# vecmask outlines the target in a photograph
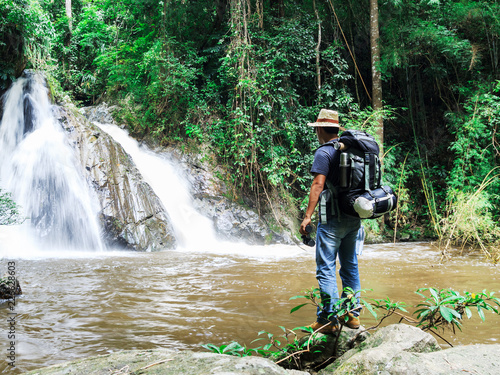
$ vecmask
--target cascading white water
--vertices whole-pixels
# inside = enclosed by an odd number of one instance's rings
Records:
[[[39,74],[28,72],[26,77],[18,79],[4,96],[4,110],[0,125],[0,185],[2,189],[11,192],[13,200],[21,207],[22,214],[29,219],[23,226],[36,243],[38,248],[45,248],[53,250],[65,249],[82,250],[102,250],[103,246],[97,216],[97,208],[92,199],[90,191],[77,166],[75,152],[68,143],[64,131],[54,116],[44,80]]]
[[[186,180],[180,176],[172,162],[149,150],[145,147],[140,147],[137,141],[130,137],[127,132],[114,125],[96,123],[97,126],[107,133],[116,141],[121,144],[124,149],[132,158],[146,182],[150,185],[162,202],[169,214],[176,238],[181,248],[196,249],[207,249],[220,248],[221,244],[216,238],[213,222],[209,219],[197,212],[192,203],[193,199],[189,192],[189,188]]]

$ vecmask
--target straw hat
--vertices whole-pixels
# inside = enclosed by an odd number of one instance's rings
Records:
[[[340,127],[339,123],[338,112],[336,111],[325,109],[321,109],[321,110],[317,119],[316,122],[312,123],[308,123],[309,126],[318,127],[333,127],[340,128],[341,131],[346,130],[342,127]]]

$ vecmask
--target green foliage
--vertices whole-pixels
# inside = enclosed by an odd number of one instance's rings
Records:
[[[213,344],[208,344],[200,345],[204,348],[215,353],[220,354],[224,354],[241,357],[251,356],[253,354],[258,352],[258,349],[249,349],[234,341],[229,344],[224,344],[220,346],[217,346]]]
[[[448,253],[451,244],[463,246],[468,245],[477,245],[488,259],[496,263],[500,261],[500,252],[499,248],[500,240],[500,229],[498,225],[498,221],[494,219],[493,212],[495,208],[492,202],[490,195],[484,191],[484,187],[480,187],[475,193],[468,193],[461,191],[451,191],[449,196],[447,215],[442,221],[442,228],[443,236],[441,240],[442,253]]]
[[[62,66],[62,69],[68,70],[69,86],[72,90],[75,96],[86,101],[92,98],[98,97],[105,88],[102,73],[95,61],[99,55],[106,53],[107,48],[116,32],[115,28],[106,24],[104,11],[94,4],[89,4],[84,7],[74,28],[71,37],[72,41],[69,48],[63,50],[63,53],[67,59],[66,66]]]
[[[439,335],[437,331],[449,329],[455,334],[455,328],[461,330],[461,326],[464,315],[470,320],[475,309],[482,320],[485,320],[484,311],[490,311],[500,316],[500,298],[494,297],[495,293],[484,290],[480,293],[474,293],[466,292],[462,295],[458,292],[451,289],[419,288],[416,293],[423,298],[422,303],[417,304],[414,313],[418,320],[413,319],[408,313],[408,307],[405,302],[393,301],[388,298],[369,301],[359,297],[359,303],[364,306],[373,317],[380,322],[375,326],[366,329],[377,329],[385,319],[391,316],[396,315],[400,317],[400,321],[405,321],[418,327],[425,331],[430,331],[447,342],[444,338]],[[359,306],[353,298],[355,292],[346,287],[342,297],[334,304],[334,315],[338,317],[346,316],[346,314]],[[291,298],[290,301],[305,298],[308,302],[293,307],[291,313],[296,311],[307,305],[311,305],[322,310],[321,296],[318,287]],[[385,311],[380,317],[376,312],[380,310]],[[344,325],[343,320],[339,318],[339,324]]]
[[[22,71],[27,62],[29,67],[36,68],[45,68],[50,57],[50,51],[55,34],[53,26],[49,18],[42,8],[37,0],[0,0],[0,89],[5,89]]]
[[[447,179],[448,192],[446,199],[446,212],[441,223],[443,229],[442,238],[445,252],[451,244],[465,245],[470,244],[478,244],[487,257],[495,261],[499,261],[498,244],[500,240],[500,229],[498,222],[500,215],[500,176],[497,163],[500,159],[498,130],[500,122],[497,115],[500,110],[500,99],[497,95],[500,91],[500,82],[494,85],[481,85],[475,93],[464,105],[464,111],[459,114],[450,112],[447,117],[450,130],[455,136],[455,140],[450,144],[450,149],[455,155],[453,166]]]
[[[4,225],[21,224],[25,220],[22,216],[20,212],[20,208],[12,199],[10,193],[2,191],[0,188],[0,225]]]
[[[494,296],[494,292],[488,293],[485,290],[477,294],[466,292],[462,295],[454,290],[448,289],[422,288],[417,290],[417,294],[424,298],[423,303],[417,305],[417,310],[413,313],[420,319],[417,325],[424,330],[435,330],[449,328],[455,333],[455,328],[461,329],[461,322],[465,313],[466,317],[469,319],[473,316],[471,308],[475,308],[480,318],[484,321],[485,319],[484,311],[490,311],[499,314],[500,299]],[[423,293],[428,291],[429,295]]]
[[[347,314],[360,309],[361,306],[365,306],[376,318],[376,313],[371,307],[370,303],[359,296],[361,292],[365,292],[365,290],[355,291],[348,287],[344,288],[341,298],[336,298],[332,308],[333,311],[329,317],[332,321],[335,317],[343,328],[348,319],[348,315]],[[309,305],[311,305],[323,311],[324,307],[324,302],[330,300],[329,296],[322,295],[319,288],[314,288],[309,290],[304,291],[303,294],[291,297],[290,300],[300,299],[305,298],[307,302],[298,305],[291,309],[290,313],[297,311],[303,307]],[[312,329],[305,327],[299,327],[303,330],[308,330],[312,333]]]

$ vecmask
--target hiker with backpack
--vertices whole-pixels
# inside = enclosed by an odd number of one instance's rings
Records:
[[[308,327],[323,333],[333,333],[339,330],[339,317],[334,316],[334,304],[339,299],[336,278],[337,256],[340,264],[339,274],[342,282],[342,290],[348,287],[357,293],[360,289],[360,281],[356,249],[363,245],[361,218],[372,218],[381,216],[395,207],[396,199],[389,187],[380,187],[380,163],[378,159],[378,146],[372,136],[362,131],[345,131],[339,124],[338,113],[332,110],[322,109],[316,122],[307,124],[314,127],[320,146],[316,151],[311,171],[314,176],[310,191],[308,205],[305,216],[300,227],[300,233],[307,236],[311,223],[311,218],[318,203],[320,220],[317,227],[316,246],[316,277],[318,281],[323,309],[318,308],[316,321]],[[353,309],[342,317],[342,323],[353,329],[360,328],[359,309]],[[340,139],[338,131],[344,131]]]

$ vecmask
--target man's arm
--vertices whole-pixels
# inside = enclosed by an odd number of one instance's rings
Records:
[[[326,176],[321,174],[316,173],[310,190],[308,206],[306,212],[304,220],[302,222],[299,230],[301,234],[306,235],[305,227],[311,223],[311,217],[313,213],[319,200],[319,197],[324,188],[326,180]]]

